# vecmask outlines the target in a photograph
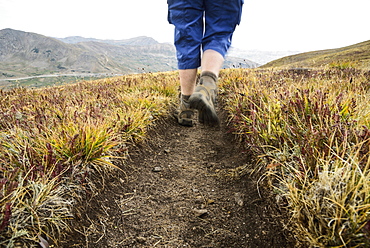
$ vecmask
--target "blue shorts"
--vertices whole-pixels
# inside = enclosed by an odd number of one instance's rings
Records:
[[[178,64],[178,69],[193,69],[198,68],[201,64],[201,50],[205,51],[209,49],[215,50],[223,56],[225,56],[227,51],[230,47],[233,33],[236,27],[240,22],[244,0],[167,0],[168,6],[168,22],[175,25],[175,42]]]

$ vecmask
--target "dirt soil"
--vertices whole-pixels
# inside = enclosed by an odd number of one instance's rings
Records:
[[[150,131],[150,139],[144,144],[131,148],[129,157],[126,161],[118,163],[125,173],[118,173],[105,178],[103,189],[82,203],[73,224],[74,228],[60,247],[92,247],[96,248],[117,247],[192,247],[197,248],[228,247],[277,247],[295,247],[294,239],[281,223],[284,219],[269,190],[265,190],[263,183],[257,183],[259,178],[246,175],[239,177],[231,176],[239,167],[251,162],[250,154],[238,146],[232,134],[227,133],[225,118],[221,113],[221,127],[211,128],[198,124],[193,127],[183,127],[177,124],[174,119],[167,120]]]

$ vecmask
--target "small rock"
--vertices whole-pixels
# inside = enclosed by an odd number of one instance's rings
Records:
[[[137,242],[141,243],[142,244],[146,242],[146,238],[144,237],[140,237],[140,236],[136,238]]]
[[[214,166],[218,163],[211,162],[206,164],[207,168],[215,167]]]
[[[165,153],[167,154],[170,153],[170,149],[165,149],[164,152]]]
[[[155,167],[151,170],[154,172],[158,172],[162,171],[162,168],[160,167]]]
[[[22,119],[23,116],[22,113],[18,112],[15,114],[15,118],[19,120]]]
[[[204,202],[204,200],[202,196],[197,196],[195,200],[195,203],[200,204]]]
[[[208,210],[206,209],[193,209],[193,210],[196,215],[196,217],[202,217],[208,213]]]
[[[234,198],[236,202],[239,206],[243,206],[244,204],[244,203],[243,199],[244,195],[240,193],[235,193],[234,196]]]

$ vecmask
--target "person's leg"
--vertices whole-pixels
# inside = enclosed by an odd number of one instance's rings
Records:
[[[175,26],[174,44],[176,48],[176,53],[178,64],[178,70],[196,69],[201,65],[201,47],[203,35],[203,23],[204,11],[203,0],[194,0],[190,1],[186,0],[167,0],[169,9],[168,14],[168,21]]]
[[[199,115],[199,121],[211,125],[219,125],[219,120],[215,108],[215,104],[217,92],[217,81],[218,75],[223,63],[225,55],[231,44],[232,36],[236,26],[240,21],[241,11],[243,0],[230,0],[225,6],[224,1],[210,0],[205,0],[205,32],[202,41],[203,56],[201,61],[202,71],[199,82],[189,100],[190,107],[198,109]]]
[[[231,45],[232,37],[236,27],[240,22],[242,12],[243,0],[229,0],[226,5],[224,0],[205,0],[205,32],[202,41],[202,48],[204,52],[210,49],[216,51],[222,55],[224,58],[228,50]]]
[[[194,0],[190,1],[184,0],[167,0],[169,9],[168,14],[168,21],[175,26],[175,43],[180,80],[180,87],[181,91],[180,98],[180,104],[179,109],[174,113],[180,125],[191,126],[193,125],[192,118],[194,115],[194,110],[190,109],[190,106],[188,102],[189,97],[194,91],[197,74],[197,69],[201,64],[201,43],[203,36],[203,21],[204,11],[203,0]]]
[[[196,83],[197,71],[197,69],[186,69],[182,70],[179,70],[180,82],[181,94],[185,96],[190,96],[194,91]]]
[[[194,93],[191,94],[189,101],[190,107],[198,110],[198,117],[200,122],[209,125],[219,125],[219,119],[216,112],[214,105],[216,101],[217,89],[217,80],[219,73],[224,61],[224,57],[218,52],[209,48],[208,50],[204,51],[201,62],[201,73],[199,83],[194,90],[193,88]]]
[[[208,71],[214,73],[218,78],[219,73],[224,61],[224,57],[218,52],[214,50],[210,49],[204,51],[203,56],[201,62],[201,71]]]
[[[224,60],[223,56],[220,53],[210,49],[204,52],[201,61],[201,71],[208,71],[213,73],[218,77],[219,72],[223,64]],[[187,69],[183,70],[179,70],[180,79],[181,93],[185,96],[189,96],[193,94],[195,89],[197,73],[197,69]]]

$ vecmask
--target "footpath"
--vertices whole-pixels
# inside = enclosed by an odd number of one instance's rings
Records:
[[[147,142],[131,149],[129,158],[119,164],[124,172],[104,177],[104,189],[94,195],[80,208],[74,229],[67,237],[62,247],[92,247],[96,248],[119,247],[165,247],[172,248],[179,247],[210,248],[214,247],[235,248],[247,247],[256,248],[285,248],[294,247],[294,242],[282,225],[282,215],[268,191],[264,190],[263,183],[257,183],[258,178],[252,178],[248,175],[240,176],[236,173],[238,168],[251,162],[250,155],[238,146],[231,133],[227,133],[224,116],[220,128],[209,128],[199,124],[191,128],[179,126],[172,118],[151,131]]]

